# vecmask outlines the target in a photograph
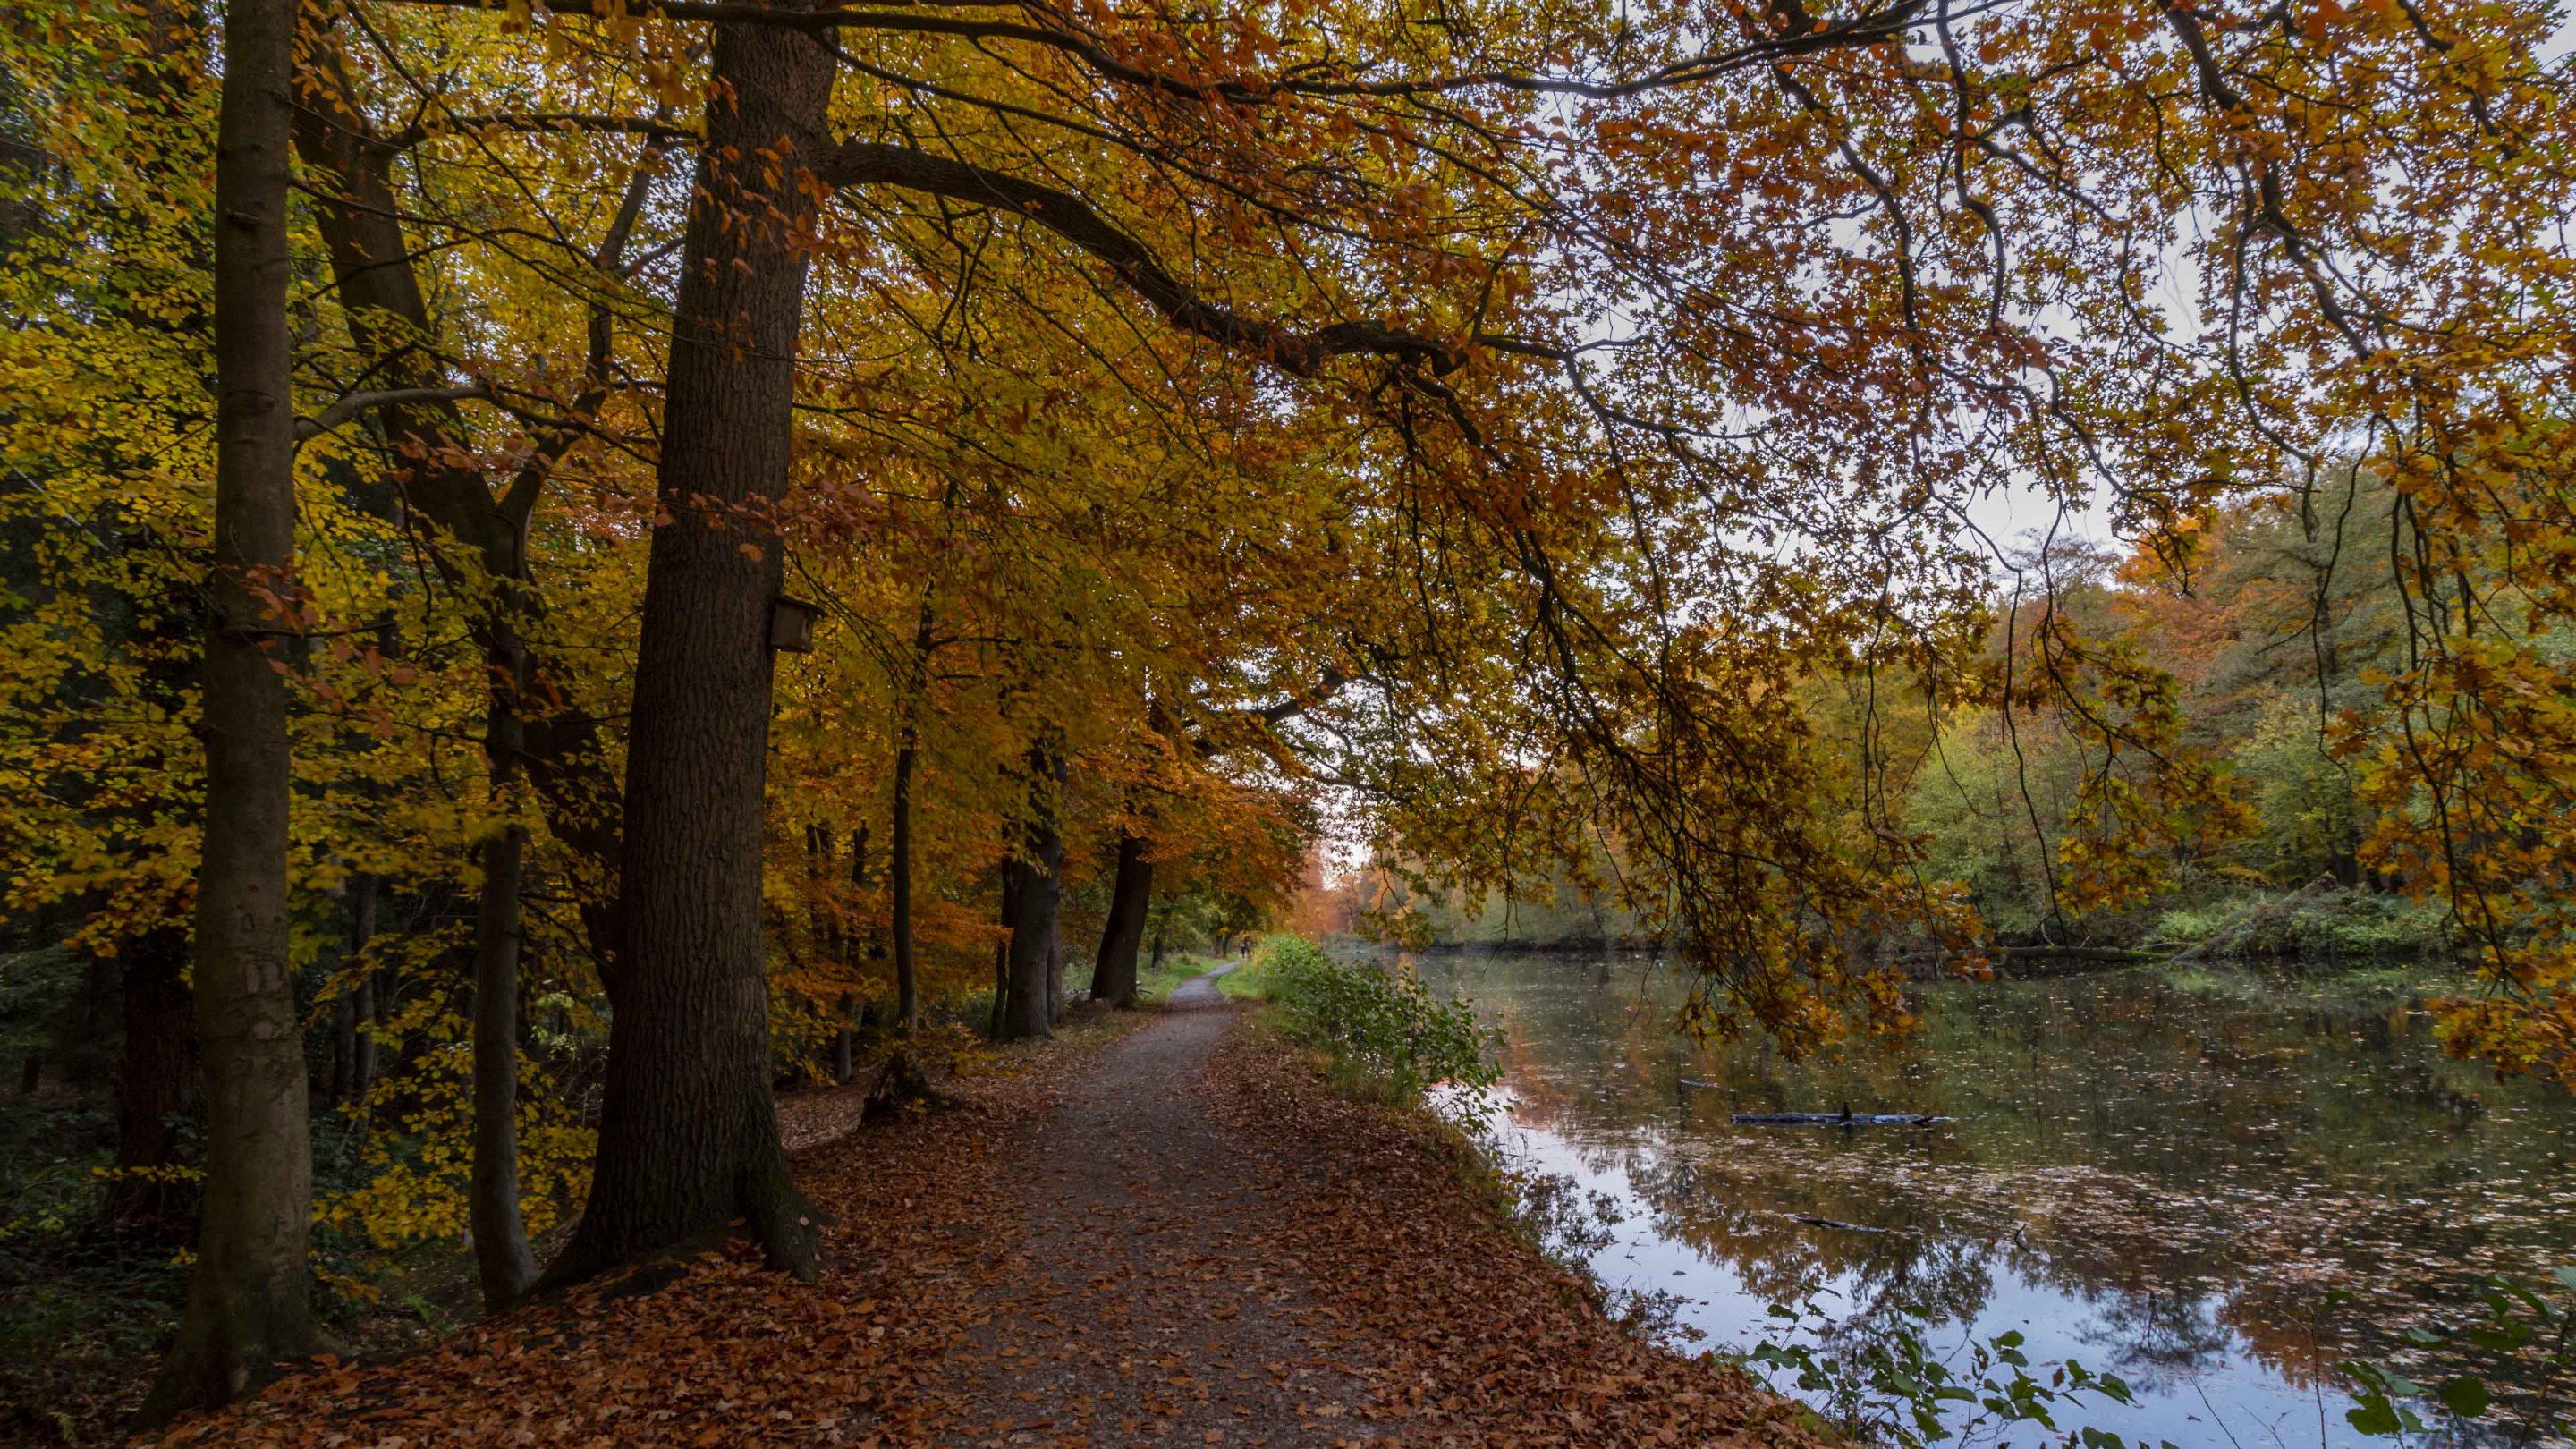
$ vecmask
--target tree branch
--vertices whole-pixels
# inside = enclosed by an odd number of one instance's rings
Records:
[[[626,0],[624,12],[635,17],[734,24],[760,24],[815,31],[849,28],[953,35],[966,38],[1016,40],[1064,51],[1110,79],[1181,95],[1244,105],[1266,104],[1275,96],[1397,98],[1435,96],[1483,87],[1602,100],[1617,99],[1701,82],[1743,68],[1824,50],[1899,42],[1929,0],[1897,0],[1887,7],[1805,30],[1700,53],[1630,79],[1597,79],[1497,70],[1384,81],[1249,77],[1198,79],[1152,70],[1121,59],[1091,37],[1053,26],[905,12],[920,0],[882,0],[862,7],[801,10],[739,0]],[[551,14],[588,17],[608,11],[600,0],[534,0]],[[945,8],[1021,8],[1021,0],[929,0]],[[404,3],[455,8],[496,9],[482,0],[400,0]]]
[[[416,121],[402,130],[372,141],[372,145],[395,150],[406,149],[436,135],[465,134],[496,129],[526,132],[576,132],[643,135],[664,142],[694,143],[701,139],[696,132],[658,119],[587,114],[538,112],[443,116]]]
[[[1334,356],[1375,355],[1445,374],[1464,362],[1457,347],[1373,321],[1342,322],[1308,332],[1247,316],[1196,295],[1161,265],[1147,248],[1071,193],[978,166],[891,143],[852,140],[818,162],[817,178],[834,187],[886,185],[1021,214],[1097,257],[1176,326],[1300,376],[1311,376]]]
[[[491,398],[492,390],[488,383],[479,382],[462,386],[401,388],[358,392],[346,395],[314,416],[296,419],[295,434],[299,443],[344,425],[362,413],[376,408],[409,406],[425,403]]]

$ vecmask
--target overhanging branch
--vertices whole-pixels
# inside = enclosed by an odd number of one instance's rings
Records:
[[[1340,322],[1309,331],[1254,318],[1198,296],[1164,268],[1147,247],[1069,192],[978,166],[892,143],[852,140],[817,162],[816,177],[832,187],[885,185],[1020,214],[1077,245],[1105,264],[1176,326],[1301,376],[1310,376],[1334,356],[1375,355],[1445,374],[1465,361],[1458,347],[1378,322]]]

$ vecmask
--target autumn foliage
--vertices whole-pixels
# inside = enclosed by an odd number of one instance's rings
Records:
[[[2543,2],[2232,5],[2137,0],[1171,5],[1159,0],[780,4],[247,0],[219,15],[156,0],[42,0],[0,21],[0,649],[8,922],[29,947],[68,946],[132,1009],[120,1181],[185,1177],[190,983],[307,1026],[321,1102],[353,1129],[314,1193],[323,1246],[538,1232],[591,1204],[572,1273],[728,1212],[799,1222],[763,1124],[771,1080],[841,1076],[857,1038],[890,1050],[931,1001],[1015,1035],[1042,1032],[1094,936],[1130,957],[1189,900],[1234,932],[1284,899],[1325,816],[1420,887],[1508,894],[1571,877],[1688,955],[1695,1030],[1770,1030],[1793,1050],[1905,1024],[1887,941],[1976,975],[1991,934],[1898,779],[1946,729],[2043,719],[2075,761],[2046,869],[2070,909],[2124,908],[2249,828],[2245,795],[2187,716],[2191,579],[2251,517],[2287,509],[2303,550],[2370,547],[2384,640],[2323,705],[2326,751],[2353,778],[2354,867],[2437,905],[2482,974],[2450,1013],[2455,1044],[2512,1070],[2576,1079],[2576,935],[2567,916],[2576,785],[2568,365],[2571,91]],[[1999,493],[2096,516],[2128,543],[2128,616],[2088,618],[1975,522]],[[662,1168],[616,1133],[682,1065],[713,1079],[701,1176],[776,1189],[635,1217]],[[217,127],[262,124],[293,149],[224,176],[283,208],[256,257],[215,213]],[[205,684],[251,647],[287,693],[249,776],[223,765],[240,699]],[[219,403],[277,430],[254,492],[216,495]],[[286,352],[286,394],[253,408],[222,337],[255,323]],[[189,925],[218,882],[268,901],[244,956]],[[261,16],[294,31],[281,86],[224,84]],[[247,1081],[232,1026],[200,1023],[221,1139]],[[245,497],[294,530],[277,561],[243,560]],[[244,801],[285,819],[283,841],[205,838]],[[237,254],[288,280],[283,306],[209,276]],[[648,1028],[704,987],[726,1032]],[[537,1267],[515,1246],[482,1279],[505,1302]],[[2340,629],[2330,580],[2300,625],[2310,648]]]

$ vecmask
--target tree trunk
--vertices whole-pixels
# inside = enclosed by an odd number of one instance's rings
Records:
[[[836,1084],[847,1084],[853,1079],[855,1072],[855,1043],[856,1033],[847,1019],[851,1004],[849,996],[844,994],[840,1006],[844,1021],[836,1036],[834,1046],[833,1079]]]
[[[651,538],[632,711],[620,870],[618,963],[606,979],[612,1010],[611,1046],[590,1199],[572,1241],[547,1276],[560,1283],[745,1218],[773,1265],[811,1279],[819,1250],[811,1210],[788,1175],[774,1113],[762,893],[765,771],[772,677],[768,616],[782,577],[780,545],[765,515],[789,484],[794,366],[806,265],[799,239],[815,205],[804,159],[823,143],[834,61],[819,38],[772,25],[717,26],[711,65],[712,105],[686,229],[670,359],[658,493],[669,518]]]
[[[596,959],[608,962],[619,934],[605,878],[613,873],[619,826],[595,721],[563,705],[543,661],[527,652],[523,622],[536,605],[523,541],[550,463],[534,459],[502,490],[471,461],[477,451],[457,402],[440,401],[383,406],[374,413],[401,465],[396,475],[409,521],[429,543],[440,574],[461,583],[470,576],[440,533],[469,548],[502,604],[470,621],[490,660],[517,660],[516,760],[545,808],[551,835],[582,860],[595,888],[577,906]],[[312,194],[350,336],[382,387],[430,386],[440,381],[431,315],[402,228],[403,207],[392,185],[395,148],[377,144],[334,36],[315,32],[306,64],[297,72],[297,147],[322,184]],[[586,415],[606,393],[600,377],[609,340],[604,312],[593,307],[591,377],[573,412]],[[631,207],[604,240],[599,266],[610,271],[631,229]]]
[[[1062,985],[1063,952],[1061,934],[1062,917],[1060,909],[1049,933],[1047,948],[1046,981],[1046,1002],[1050,1027],[1061,1022],[1064,997]]]
[[[117,1081],[117,1138],[114,1166],[123,1171],[110,1179],[105,1210],[110,1220],[160,1237],[183,1233],[194,1213],[197,1194],[192,1185],[170,1181],[156,1172],[176,1164],[181,1122],[192,1115],[198,1066],[194,1049],[191,996],[183,976],[188,948],[187,934],[174,924],[127,938],[120,946],[125,1043]]]
[[[307,1087],[290,952],[286,874],[291,780],[287,686],[262,642],[280,630],[253,588],[287,592],[294,568],[294,407],[287,311],[290,94],[298,7],[292,0],[237,0],[226,9],[215,188],[216,492],[202,712],[206,754],[204,854],[198,877],[194,997],[205,1070],[207,1163],[197,1259],[176,1341],[138,1417],[155,1426],[184,1409],[230,1402],[268,1379],[278,1361],[303,1357],[314,1348],[307,1255],[310,1185]]]
[[[1096,959],[1090,998],[1125,1009],[1135,1006],[1138,989],[1138,955],[1151,902],[1153,863],[1146,855],[1147,842],[1136,835],[1121,832],[1109,913]]]
[[[905,700],[894,769],[889,878],[892,946],[896,976],[899,1029],[906,1034],[919,1029],[918,980],[912,924],[912,789],[917,760],[920,681],[932,641],[933,615],[926,598],[918,613],[912,673]]]
[[[998,1038],[1005,1041],[1049,1037],[1052,1033],[1052,1001],[1049,986],[1051,947],[1058,938],[1061,901],[1062,841],[1053,803],[1052,785],[1063,777],[1062,761],[1033,750],[1040,805],[1028,828],[1027,859],[1014,858],[1005,869],[1016,884],[1012,891],[1015,909],[1009,946],[1005,999]]]
[[[469,1189],[469,1218],[482,1296],[487,1309],[496,1310],[519,1300],[538,1276],[520,1209],[516,1130],[516,1099],[521,893],[527,830],[514,817],[494,825],[483,844],[473,975],[473,1151]],[[522,744],[518,698],[526,666],[516,649],[505,649],[490,661],[493,676],[485,736],[495,809],[507,809]]]
[[[911,726],[907,724],[895,758],[891,835],[891,855],[889,879],[892,947],[896,984],[899,1028],[907,1034],[919,1029],[918,982],[912,919],[912,781],[915,768],[916,745]]]
[[[1021,881],[1013,862],[1005,861],[1001,871],[999,922],[1005,933],[1004,939],[996,946],[994,955],[993,994],[987,1035],[996,1041],[1002,1038],[1006,1008],[1009,998],[1011,940],[1015,937],[1018,914],[1017,904]]]
[[[353,1071],[355,1078],[353,1100],[363,1100],[375,1077],[379,1045],[377,1028],[386,1018],[386,992],[378,987],[379,972],[371,968],[362,973],[352,995],[358,1029]],[[376,876],[363,872],[352,879],[351,959],[363,962],[377,927],[380,887]]]
[[[331,1048],[328,1066],[329,1078],[327,1099],[334,1108],[344,1106],[352,1100],[357,1035],[355,994],[353,989],[340,992],[333,1003],[331,1022]]]

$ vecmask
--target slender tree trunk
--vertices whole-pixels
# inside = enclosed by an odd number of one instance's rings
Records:
[[[178,1124],[193,1114],[198,1065],[194,1048],[191,996],[184,979],[188,947],[186,932],[174,924],[127,938],[121,945],[122,1012],[126,1039],[117,1079],[118,1129],[114,1165],[131,1173],[110,1178],[106,1210],[112,1221],[159,1236],[184,1232],[198,1196],[192,1187],[151,1172],[176,1164],[180,1134]]]
[[[483,843],[474,963],[473,1066],[473,1149],[468,1208],[481,1292],[487,1309],[502,1308],[522,1297],[538,1277],[520,1207],[516,1128],[518,980],[526,828],[512,817],[494,826]],[[489,662],[493,676],[485,739],[496,809],[507,809],[523,742],[518,697],[526,675],[523,655],[506,644]]]
[[[1110,907],[1096,961],[1090,996],[1096,1001],[1107,1002],[1123,1009],[1135,1006],[1138,989],[1138,954],[1150,908],[1154,865],[1147,855],[1147,841],[1122,831],[1117,855]]]
[[[331,1018],[331,1048],[328,1066],[329,1075],[328,1102],[337,1109],[352,1100],[357,1031],[354,993],[353,989],[340,992],[334,1000]]]
[[[376,1077],[380,1026],[386,1015],[385,992],[378,986],[378,970],[364,970],[352,995],[359,1026],[354,1063],[354,1099],[362,1100]],[[377,929],[380,885],[372,873],[360,873],[352,881],[351,959],[363,961]]]
[[[845,993],[840,1002],[843,1024],[835,1037],[833,1075],[836,1084],[848,1084],[855,1075],[855,1041],[856,1033],[848,1019],[852,1004],[850,997]]]
[[[916,741],[911,724],[907,720],[895,758],[891,834],[891,855],[889,879],[892,949],[896,982],[899,1028],[908,1035],[919,1027],[918,982],[912,919],[912,785],[916,762]]]
[[[306,1258],[310,1189],[307,1087],[290,957],[286,874],[291,776],[286,683],[261,643],[276,630],[253,586],[284,592],[294,568],[294,412],[287,310],[289,150],[297,7],[293,0],[237,0],[226,9],[215,193],[216,492],[203,701],[206,770],[203,862],[198,877],[194,998],[205,1068],[207,1163],[197,1259],[177,1338],[138,1417],[155,1426],[183,1409],[232,1401],[271,1376],[278,1361],[306,1356],[315,1344]]]
[[[1042,1038],[1052,1035],[1052,1007],[1049,986],[1050,947],[1058,939],[1061,899],[1062,841],[1049,786],[1062,778],[1062,761],[1033,750],[1040,806],[1028,829],[1028,859],[1013,858],[1006,870],[1015,879],[1013,928],[1008,947],[1005,1000],[998,1036],[1003,1040]]]
[[[449,551],[443,533],[470,549],[488,581],[500,589],[500,607],[471,621],[490,661],[517,660],[516,768],[544,805],[552,836],[589,864],[584,872],[603,888],[614,871],[618,826],[612,783],[597,764],[601,751],[596,722],[564,705],[547,680],[544,662],[527,653],[523,624],[537,606],[524,547],[526,529],[552,462],[532,460],[501,490],[470,460],[477,451],[457,402],[388,405],[374,413],[402,467],[397,476],[409,522],[432,544],[431,555],[444,576],[463,583],[469,572]],[[425,386],[439,382],[432,320],[401,223],[404,210],[391,181],[395,149],[377,144],[334,35],[316,29],[298,76],[297,146],[322,185],[312,195],[350,335],[382,387]],[[596,959],[609,961],[619,935],[612,899],[601,889],[586,892],[578,908]],[[593,305],[589,380],[573,411],[584,416],[607,394],[603,371],[611,335],[606,310]],[[641,169],[597,259],[602,270],[612,270],[625,245],[646,177]]]
[[[1046,977],[1046,1003],[1050,1027],[1061,1022],[1064,998],[1062,986],[1063,952],[1061,933],[1061,910],[1050,932],[1047,948]]]
[[[1001,1039],[1004,1029],[1005,1011],[1009,998],[1011,941],[1016,936],[1021,879],[1014,862],[1005,861],[1000,874],[999,922],[1005,933],[1004,939],[995,947],[992,1002],[987,1035],[996,1040]]]
[[[114,1074],[119,1119],[114,1166],[136,1172],[109,1180],[106,1208],[110,1220],[161,1238],[182,1238],[196,1223],[198,1187],[154,1171],[178,1166],[182,1123],[196,1116],[201,1097],[192,997],[186,982],[191,942],[174,904],[170,913],[139,921],[116,945],[124,1043]],[[195,710],[204,670],[198,647],[211,622],[194,589],[131,598],[142,695],[173,718]],[[149,0],[139,8],[144,25],[144,58],[131,70],[132,99],[139,118],[175,121],[210,82],[204,54],[205,16],[192,0]],[[130,322],[195,338],[210,331],[211,318],[193,302],[177,315],[135,313]],[[129,523],[131,547],[196,551],[162,527]],[[175,152],[152,170],[174,182],[195,174],[196,157]],[[161,823],[203,825],[194,800],[179,805],[184,814]],[[192,245],[183,264],[203,268],[212,260],[204,248]],[[156,751],[155,765],[173,763]]]
[[[564,1282],[745,1217],[772,1264],[809,1279],[818,1268],[813,1213],[787,1173],[773,1105],[762,886],[765,769],[773,671],[767,627],[782,576],[780,546],[765,513],[788,485],[796,349],[806,266],[800,238],[815,205],[804,158],[823,143],[834,61],[820,38],[773,25],[717,26],[711,61],[711,105],[684,242],[665,409],[658,496],[669,517],[651,540],[632,713],[620,872],[618,964],[606,978],[612,1009],[611,1047],[590,1198],[573,1239],[548,1276]]]
[[[934,616],[926,595],[918,613],[911,672],[907,685],[894,770],[889,888],[891,897],[891,932],[896,977],[899,1027],[907,1035],[919,1027],[918,982],[912,919],[913,862],[912,857],[912,792],[917,759],[922,680],[933,641]]]

